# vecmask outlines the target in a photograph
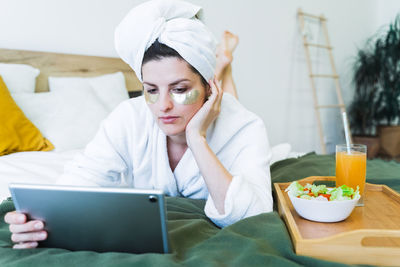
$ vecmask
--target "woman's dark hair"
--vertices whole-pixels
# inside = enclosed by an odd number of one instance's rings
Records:
[[[166,45],[161,43],[157,40],[146,50],[143,57],[142,64],[143,65],[152,60],[161,60],[162,58],[171,57],[175,57],[184,60],[182,56],[175,50]],[[188,64],[193,72],[198,75],[201,79],[203,86],[207,87],[208,83],[204,78],[198,71],[198,70],[188,63]]]

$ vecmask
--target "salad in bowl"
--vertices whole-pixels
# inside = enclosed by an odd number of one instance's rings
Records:
[[[336,222],[344,220],[349,216],[360,198],[359,187],[355,190],[347,185],[343,185],[335,188],[330,188],[323,185],[307,184],[303,186],[295,180],[285,189],[297,213],[302,217],[309,220],[320,222]]]

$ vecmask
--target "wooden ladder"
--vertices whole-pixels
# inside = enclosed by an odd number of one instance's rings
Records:
[[[300,24],[300,29],[303,41],[309,74],[310,81],[313,93],[314,107],[317,119],[318,127],[320,138],[322,153],[326,155],[326,146],[324,140],[324,136],[320,112],[320,109],[327,108],[339,108],[342,113],[346,111],[341,92],[341,89],[339,81],[339,77],[336,70],[333,56],[332,52],[333,48],[330,43],[326,23],[326,19],[323,15],[319,16],[314,15],[305,13],[299,8],[297,13]],[[329,78],[334,80],[336,89],[336,93],[338,100],[339,104],[333,105],[320,105],[318,102],[315,81],[316,78]],[[313,73],[312,64],[310,54],[310,47],[313,47],[321,49],[325,49],[328,51],[331,67],[332,73],[328,74],[317,74]],[[323,32],[325,39],[325,44],[310,43],[307,39],[307,37],[304,33],[305,29],[305,17],[318,21],[322,27]]]

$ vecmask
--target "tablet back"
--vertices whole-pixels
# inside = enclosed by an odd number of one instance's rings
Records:
[[[150,252],[163,253],[169,253],[164,196],[162,190],[145,190],[122,188],[82,187],[49,185],[10,184],[9,186],[16,209],[21,212],[29,214],[29,218],[43,220],[48,234],[47,240],[39,243],[41,247],[63,248],[70,250],[90,250],[100,252],[119,252],[142,253]]]

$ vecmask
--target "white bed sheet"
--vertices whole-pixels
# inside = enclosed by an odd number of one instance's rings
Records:
[[[59,176],[63,173],[64,166],[68,161],[72,160],[75,155],[82,150],[69,150],[71,151],[57,152],[20,152],[0,157],[0,201],[10,196],[8,185],[10,183],[23,183],[46,184],[54,184]]]
[[[79,149],[75,150],[72,150],[60,152],[20,152],[0,157],[0,201],[10,196],[8,185],[10,183],[22,183],[45,184],[54,184],[59,176],[63,173],[65,164],[69,161],[73,159],[76,154],[83,151],[83,149]],[[293,152],[290,145],[286,143],[272,147],[273,157],[272,155],[271,163],[289,158],[295,158],[303,155],[306,153]]]

